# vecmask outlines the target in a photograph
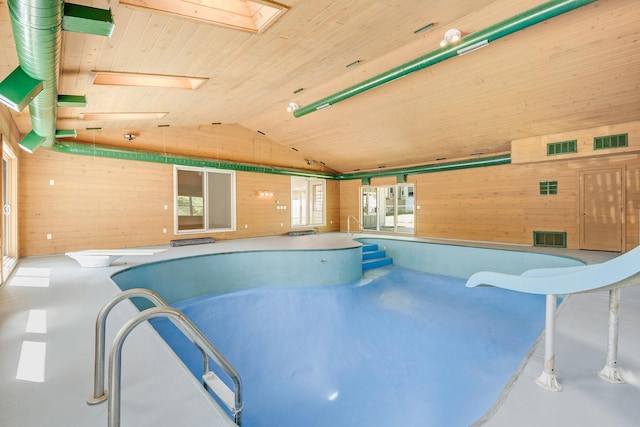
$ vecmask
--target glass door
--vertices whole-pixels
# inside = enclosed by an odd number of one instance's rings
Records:
[[[377,188],[366,187],[362,189],[362,226],[364,230],[377,230]]]
[[[2,181],[2,238],[3,266],[1,279],[3,284],[16,264],[17,256],[17,190],[17,169],[16,167],[17,159],[15,155],[8,144],[3,139],[2,154],[2,173],[1,177]]]
[[[399,184],[390,186],[368,187],[362,187],[362,222],[364,230],[403,233],[408,233],[413,234],[415,229],[414,224],[414,185],[410,184]]]

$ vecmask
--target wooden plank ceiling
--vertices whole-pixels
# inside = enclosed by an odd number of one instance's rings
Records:
[[[263,32],[250,33],[107,1],[74,1],[78,3],[112,9],[116,26],[112,39],[73,33],[63,33],[60,67],[59,94],[86,94],[89,104],[85,109],[58,108],[58,129],[79,129],[79,140],[87,140],[86,128],[98,127],[117,133],[143,132],[164,125],[180,128],[185,139],[213,123],[240,125],[254,132],[261,131],[273,143],[297,149],[299,154],[341,172],[430,163],[439,158],[455,159],[479,153],[489,154],[509,150],[512,139],[640,120],[640,3],[635,0],[601,0],[493,42],[488,47],[464,56],[456,57],[298,119],[285,110],[289,102],[306,105],[437,49],[445,31],[455,26],[468,35],[544,2],[537,0],[279,0],[289,10]],[[92,85],[95,70],[200,77],[210,79],[196,90]],[[5,0],[0,0],[0,79],[9,74],[17,64]],[[147,121],[81,121],[81,114],[101,112],[169,112],[164,118]],[[13,114],[21,132],[26,134],[32,126],[27,112]],[[426,31],[413,33],[430,22],[435,25]]]

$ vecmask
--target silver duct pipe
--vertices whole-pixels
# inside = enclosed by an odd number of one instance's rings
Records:
[[[38,135],[45,146],[52,146],[55,141],[56,120],[57,84],[59,68],[59,59],[61,40],[61,28],[63,5],[63,0],[8,0],[8,7],[20,66],[27,75],[43,82],[43,90],[29,103],[33,132]],[[29,147],[31,152],[37,147]]]

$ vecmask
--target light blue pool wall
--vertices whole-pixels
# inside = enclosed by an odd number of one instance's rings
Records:
[[[169,304],[211,294],[261,287],[337,285],[358,282],[362,277],[362,247],[323,250],[267,250],[210,254],[167,260],[134,266],[114,274],[111,279],[123,290],[135,288],[147,288],[157,293]],[[494,249],[377,237],[371,237],[355,239],[364,244],[376,244],[387,251],[387,255],[393,258],[395,265],[425,272],[466,279],[477,271],[493,271],[511,274],[520,274],[528,269],[575,266],[584,265],[581,261],[567,257],[515,250]],[[152,306],[146,301],[137,299],[133,302],[142,310]]]
[[[135,266],[114,274],[111,279],[123,290],[140,287],[149,289],[157,293],[169,304],[205,295],[258,287],[285,286],[335,285],[355,282],[361,279],[361,247],[325,250],[284,250],[237,252],[202,255],[168,260]],[[148,308],[146,303],[135,302],[139,309]]]
[[[512,274],[520,274],[529,269],[577,266],[585,265],[581,261],[568,257],[523,251],[474,247],[460,245],[413,241],[381,237],[383,238],[356,238],[357,241],[368,244],[375,244],[386,250],[388,256],[393,258],[393,263],[400,266],[430,273],[444,275],[466,279],[476,272],[483,271],[491,271]]]

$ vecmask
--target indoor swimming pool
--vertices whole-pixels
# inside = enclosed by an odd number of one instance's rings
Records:
[[[269,287],[246,289],[201,296],[171,304],[187,314],[242,375],[244,399],[243,427],[327,426],[468,426],[480,419],[491,409],[544,328],[544,296],[524,294],[495,288],[466,289],[464,279],[393,266],[379,270],[373,277],[342,285]],[[153,324],[198,379],[202,373],[202,354],[167,321],[155,319]]]

